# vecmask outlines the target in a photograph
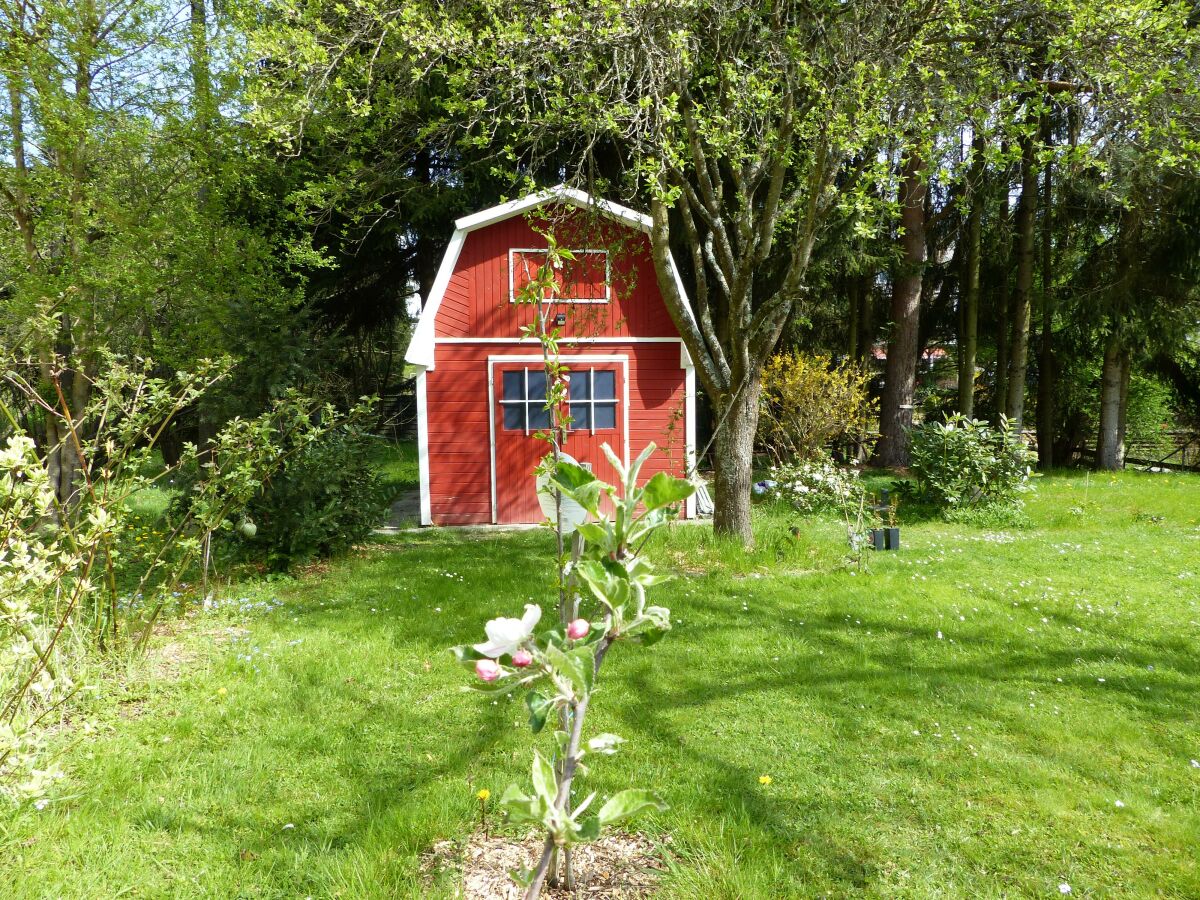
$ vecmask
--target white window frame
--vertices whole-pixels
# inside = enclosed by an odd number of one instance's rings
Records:
[[[569,371],[569,383],[567,400],[568,414],[571,406],[589,406],[589,427],[585,429],[576,429],[573,422],[568,431],[586,431],[593,435],[597,434],[595,411],[597,405],[611,405],[614,409],[614,423],[612,428],[598,429],[602,432],[620,432],[620,424],[616,414],[620,401],[615,381],[617,372],[615,366],[605,366],[601,371],[612,372],[614,376],[614,396],[610,398],[602,398],[598,400],[595,396],[595,385],[594,374],[597,370],[597,364],[593,364],[582,370]],[[574,385],[576,376],[586,374],[589,382],[588,399],[575,399],[571,398],[570,385]]]
[[[603,254],[605,258],[605,279],[604,284],[605,294],[604,298],[557,298],[552,302],[566,304],[608,304],[611,299],[611,259],[607,250],[591,249],[568,249],[570,253],[577,257],[583,254]],[[510,303],[516,303],[515,290],[515,255],[520,254],[528,254],[539,253],[544,255],[549,253],[546,248],[510,248],[508,252],[508,283]]]
[[[522,407],[523,411],[523,430],[526,437],[531,433],[530,424],[530,407],[539,402],[537,398],[530,398],[528,394],[528,377],[531,370],[531,366],[523,365],[520,370],[522,374],[522,399],[508,399],[504,397],[503,378],[501,379],[499,404],[503,407],[510,406]],[[541,399],[541,408],[549,413],[546,396]],[[519,429],[505,429],[501,421],[501,430],[508,431],[515,431]],[[546,370],[542,369],[532,369],[532,371],[540,371],[544,374]],[[549,425],[544,429],[538,427],[538,431],[547,430]],[[510,369],[505,371],[515,371]]]

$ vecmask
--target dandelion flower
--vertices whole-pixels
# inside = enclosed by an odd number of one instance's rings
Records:
[[[220,696],[224,696],[228,693],[226,687],[219,687],[216,693]]]
[[[491,796],[489,790],[485,788],[478,790],[476,795],[477,799],[482,802],[487,802]]]
[[[772,780],[771,776],[765,774],[760,776],[758,780],[760,784],[766,786],[771,784]]]

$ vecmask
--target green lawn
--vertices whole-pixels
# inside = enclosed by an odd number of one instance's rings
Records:
[[[751,555],[714,544],[707,529],[680,525],[652,551],[684,576],[658,590],[656,601],[671,606],[676,629],[656,648],[620,647],[611,654],[590,727],[627,737],[625,751],[596,765],[589,781],[602,795],[627,784],[658,788],[672,809],[639,822],[646,833],[671,837],[661,896],[694,898],[867,897],[1057,897],[1064,882],[1076,897],[1199,897],[1200,882],[1200,477],[1122,475],[1042,478],[1028,506],[1033,529],[998,531],[927,521],[905,525],[903,552],[873,556],[866,572],[841,568],[841,525],[808,520],[793,541],[785,513],[759,510],[759,549]],[[453,665],[445,647],[481,638],[483,620],[547,597],[549,537],[542,532],[488,535],[429,531],[381,542],[324,574],[247,588],[217,612],[197,613],[160,642],[97,735],[80,736],[60,798],[41,811],[29,807],[0,815],[0,883],[4,897],[450,897],[452,881],[426,886],[418,875],[419,855],[435,841],[469,834],[477,813],[473,792],[525,778],[529,740],[524,707],[460,692],[467,674]]]

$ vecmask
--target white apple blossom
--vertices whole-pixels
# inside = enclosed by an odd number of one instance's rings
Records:
[[[495,658],[514,652],[531,637],[534,628],[540,619],[542,612],[540,606],[533,604],[526,604],[524,614],[521,619],[502,617],[491,620],[484,627],[489,641],[474,645],[475,650],[485,656]]]

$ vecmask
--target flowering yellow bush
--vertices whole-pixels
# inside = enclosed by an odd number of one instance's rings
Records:
[[[828,355],[810,355],[790,350],[774,356],[764,368],[758,441],[779,463],[811,459],[832,443],[863,442],[869,438],[877,417],[877,403],[869,397],[870,370],[863,364],[852,362],[834,363]]]

